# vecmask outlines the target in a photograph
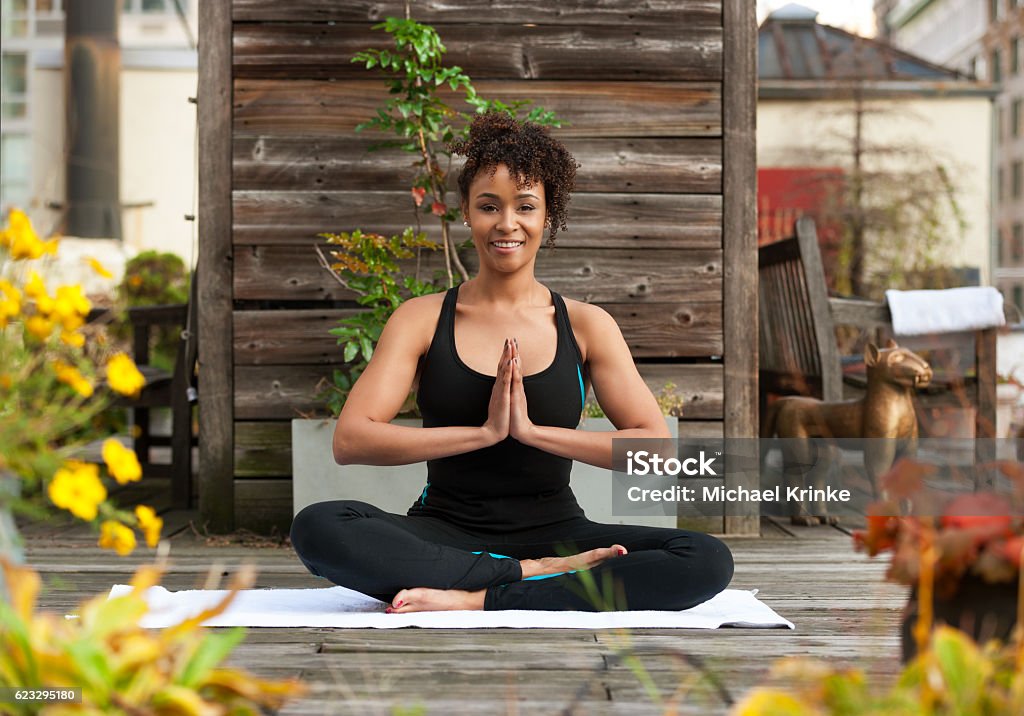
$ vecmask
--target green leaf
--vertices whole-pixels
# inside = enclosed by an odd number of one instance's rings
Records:
[[[369,363],[374,351],[373,345],[368,337],[362,337],[360,340],[360,347],[363,359]]]
[[[343,360],[346,362],[351,362],[355,357],[359,349],[359,343],[355,341],[346,343],[343,354]]]
[[[208,632],[183,669],[178,680],[181,685],[189,687],[196,687],[208,676],[209,672],[222,662],[239,643],[244,639],[246,632],[245,627],[234,627],[225,632],[214,633]]]

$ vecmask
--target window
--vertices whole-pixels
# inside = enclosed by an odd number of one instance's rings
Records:
[[[997,257],[996,266],[1003,266],[1005,259],[1005,250],[1004,246],[1005,242],[1005,231],[1001,226],[997,232]]]
[[[1016,37],[1011,40],[1010,47],[1009,74],[1014,75],[1018,75],[1020,68],[1020,39]]]
[[[1013,302],[1019,309],[1024,310],[1024,286],[1018,284],[1013,287]]]
[[[135,13],[155,14],[160,13],[167,14],[176,13],[175,0],[123,0],[123,11],[130,14]],[[188,0],[179,0],[182,10],[187,12],[188,8]]]
[[[1006,129],[1006,112],[1004,106],[998,106],[996,110],[996,144],[1000,143],[1004,140]]]
[[[1017,161],[1012,164],[1011,185],[1011,190],[1012,198],[1017,199],[1021,198],[1022,184],[1022,172],[1024,168],[1021,161]]]
[[[997,173],[997,181],[996,196],[997,202],[1002,202],[1005,197],[1005,167],[999,166]]]
[[[1012,239],[1011,256],[1014,261],[1019,261],[1024,258],[1024,226],[1020,223],[1014,223],[1012,229]]]
[[[22,52],[4,52],[0,57],[0,119],[4,120],[25,118],[27,114],[27,54]]]
[[[1013,100],[1011,107],[1011,121],[1010,128],[1011,136],[1016,137],[1020,136],[1021,126],[1021,110],[1022,100],[1020,98]]]
[[[991,59],[990,80],[995,83],[1002,82],[1001,61],[1001,53],[999,49],[994,49],[991,54]]]
[[[0,25],[0,34],[4,37],[26,37],[28,33],[28,0],[1,0],[0,5],[0,18],[2,18],[2,25]]]
[[[1001,16],[1001,0],[990,0],[989,16],[991,22],[997,21]]]
[[[28,135],[11,133],[0,135],[0,212],[14,206],[28,207],[29,189],[29,167],[31,150]]]

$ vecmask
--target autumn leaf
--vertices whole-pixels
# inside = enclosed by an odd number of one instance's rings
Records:
[[[416,206],[418,207],[422,205],[426,192],[425,188],[417,187],[413,187],[411,190],[412,197]]]
[[[924,479],[937,471],[935,466],[902,457],[881,479],[882,488],[890,497],[898,500],[910,498],[924,489]]]

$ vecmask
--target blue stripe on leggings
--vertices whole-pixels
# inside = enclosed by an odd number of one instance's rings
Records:
[[[428,480],[421,494],[420,499],[420,504],[425,505],[428,490],[430,485]]]
[[[523,578],[523,581],[540,580],[574,573],[578,570],[569,570],[571,571],[549,574],[532,576],[532,577]],[[486,553],[495,559],[513,559],[507,556],[489,552]],[[472,554],[485,554],[481,551],[473,551]]]

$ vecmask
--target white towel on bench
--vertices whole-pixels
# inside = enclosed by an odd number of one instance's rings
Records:
[[[960,287],[941,290],[915,290],[909,291],[887,290],[886,297],[892,318],[893,332],[897,335],[921,335],[969,331],[1005,325],[1002,294],[994,287]]]
[[[226,611],[204,622],[204,626],[387,628],[411,627],[438,628],[568,628],[591,629],[620,628],[693,628],[711,629],[726,626],[759,628],[782,627],[793,629],[793,625],[755,597],[756,591],[727,590],[701,605],[682,611],[646,611],[592,612],[508,610],[504,611],[451,611],[385,614],[385,603],[361,593],[338,586],[326,588],[300,589],[253,589],[240,591]],[[155,585],[144,593],[151,610],[141,619],[141,625],[148,628],[162,628],[174,625],[216,604],[227,594],[227,590],[194,590],[172,591]],[[130,585],[114,585],[108,598],[123,596],[131,591]]]

